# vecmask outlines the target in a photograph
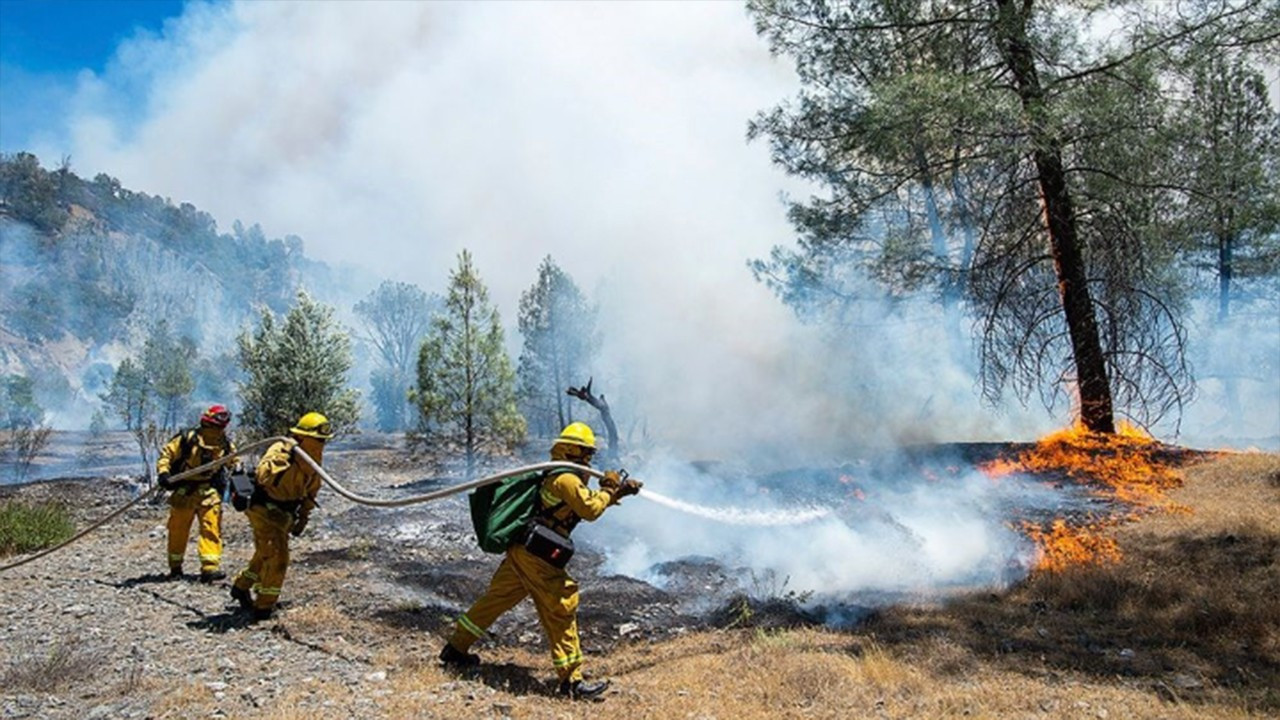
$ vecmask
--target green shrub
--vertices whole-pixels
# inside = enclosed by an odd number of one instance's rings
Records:
[[[74,531],[74,526],[65,508],[51,503],[32,505],[15,501],[0,502],[0,557],[20,553],[30,552],[54,545],[70,537]]]

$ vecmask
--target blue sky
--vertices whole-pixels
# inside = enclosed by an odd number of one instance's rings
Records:
[[[0,151],[9,152],[26,149],[34,135],[59,131],[50,125],[49,118],[62,118],[69,109],[79,74],[85,70],[101,75],[120,42],[141,33],[158,34],[166,18],[180,16],[184,0],[0,0]]]

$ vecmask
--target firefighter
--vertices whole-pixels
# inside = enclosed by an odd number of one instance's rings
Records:
[[[177,579],[183,576],[183,560],[193,521],[199,519],[199,533],[197,545],[201,568],[199,580],[208,583],[224,578],[225,574],[221,569],[222,549],[221,530],[223,493],[226,484],[227,466],[175,482],[170,481],[171,475],[206,464],[235,451],[225,432],[232,416],[225,406],[215,403],[201,414],[199,427],[182,431],[173,436],[160,451],[156,466],[158,486],[172,492],[168,500],[170,511],[167,525],[169,577]],[[240,459],[230,461],[230,472],[243,472]]]
[[[237,575],[229,594],[243,609],[251,611],[255,620],[270,618],[279,597],[289,562],[289,536],[297,537],[302,534],[316,505],[316,496],[322,480],[308,464],[295,455],[294,448],[298,447],[317,463],[321,464],[325,442],[332,437],[331,426],[326,417],[319,412],[307,412],[289,431],[292,437],[275,443],[265,452],[256,469],[254,488],[246,514],[254,535],[254,554],[247,567]],[[256,598],[251,595],[251,590],[256,591]]]
[[[578,585],[562,565],[533,553],[533,543],[511,544],[493,577],[486,593],[458,618],[453,635],[439,655],[447,666],[462,667],[478,665],[480,657],[467,651],[497,618],[527,596],[531,596],[549,642],[553,664],[560,679],[558,692],[573,699],[591,699],[600,696],[608,687],[608,681],[585,683],[581,669],[583,662],[576,620],[579,598]],[[538,514],[534,520],[566,539],[580,520],[594,521],[621,498],[639,491],[640,483],[610,471],[600,482],[600,491],[589,489],[584,477],[574,472],[551,473],[542,481]],[[550,453],[551,460],[588,465],[596,449],[594,434],[587,424],[576,422],[567,426],[553,444]]]

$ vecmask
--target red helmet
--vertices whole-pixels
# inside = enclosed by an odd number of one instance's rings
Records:
[[[220,404],[216,404],[209,407],[201,416],[200,421],[202,425],[215,427],[224,428],[229,424],[231,417],[229,410],[224,406]]]

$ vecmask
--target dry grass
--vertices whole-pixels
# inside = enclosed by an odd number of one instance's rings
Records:
[[[1194,509],[1191,514],[1156,514],[1117,531],[1124,558],[1118,565],[1040,574],[1005,594],[977,594],[938,608],[894,608],[854,631],[738,629],[690,634],[662,644],[625,644],[608,655],[590,657],[587,672],[614,678],[615,688],[603,705],[570,703],[551,696],[551,674],[546,654],[514,648],[485,648],[486,664],[476,673],[454,678],[426,659],[400,660],[387,649],[375,656],[375,666],[388,672],[386,681],[363,688],[364,706],[353,706],[351,688],[321,682],[301,689],[259,716],[285,720],[335,717],[688,718],[742,719],[887,717],[1221,718],[1272,717],[1280,710],[1280,612],[1277,556],[1280,546],[1280,456],[1252,455],[1223,458],[1186,470],[1186,483],[1171,499]]]
[[[357,682],[323,674],[279,688],[281,694],[259,709],[231,694],[220,702],[200,683],[167,690],[162,700],[144,681],[139,691],[157,698],[147,710],[152,717],[203,717],[219,707],[234,717],[309,720],[332,718],[614,718],[776,720],[783,718],[1166,718],[1175,719],[1276,717],[1280,707],[1280,473],[1280,455],[1243,455],[1218,458],[1184,471],[1186,483],[1170,499],[1193,509],[1190,514],[1151,514],[1116,531],[1123,558],[1117,565],[1039,574],[1005,593],[978,593],[939,607],[888,608],[854,630],[748,628],[692,633],[661,643],[623,643],[607,654],[591,654],[586,669],[590,675],[613,678],[614,689],[603,704],[575,704],[556,698],[548,654],[519,647],[482,647],[486,663],[470,674],[452,676],[433,662],[439,639],[425,632],[390,633],[375,623],[349,617],[323,594],[353,581],[341,567],[309,568],[295,587],[320,595],[286,611],[280,623],[292,639],[328,650],[359,650],[364,668]],[[367,642],[358,649],[337,641],[339,635]]]
[[[1070,678],[1091,687],[1119,682],[1147,695],[1155,705],[1142,714],[1158,714],[1186,704],[1208,714],[1253,713],[1268,715],[1280,710],[1280,566],[1280,496],[1270,479],[1280,467],[1280,458],[1271,454],[1228,457],[1187,469],[1185,486],[1173,493],[1171,499],[1194,509],[1190,514],[1155,514],[1116,532],[1125,560],[1113,566],[1083,567],[1037,575],[1005,595],[968,598],[938,611],[889,610],[867,629],[895,647],[913,648],[927,635],[940,633],[967,648],[986,666],[1039,678]]]
[[[179,685],[170,684],[159,697],[158,701],[152,703],[148,709],[148,717],[160,719],[171,719],[199,717],[208,717],[217,705],[212,693],[198,678],[191,678]]]
[[[8,665],[0,676],[0,687],[6,688],[6,692],[24,690],[47,693],[75,686],[79,681],[92,676],[103,668],[107,662],[109,650],[102,645],[89,642],[75,636],[62,636],[43,646],[16,650],[8,659]]]
[[[291,608],[281,616],[280,623],[294,636],[300,637],[329,635],[335,633],[341,634],[352,626],[352,619],[328,602],[315,602]]]

